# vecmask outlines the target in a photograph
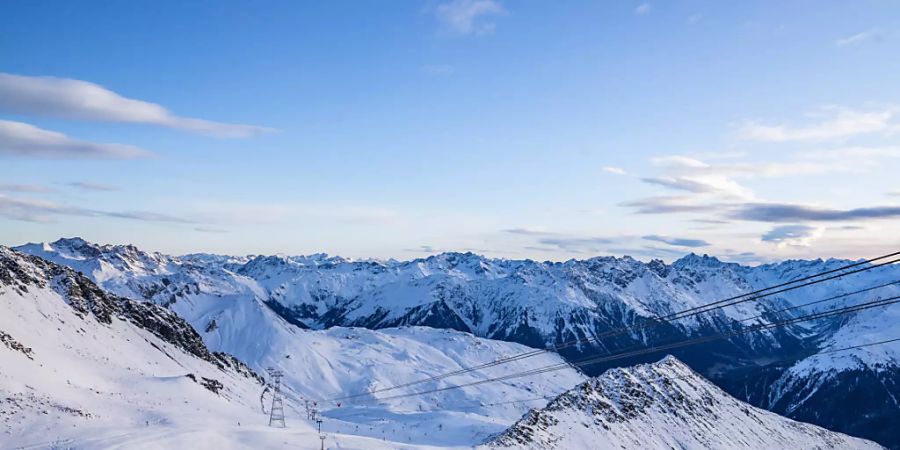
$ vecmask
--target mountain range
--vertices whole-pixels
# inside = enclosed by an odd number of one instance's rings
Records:
[[[324,255],[296,256],[229,256],[202,254],[175,256],[143,251],[131,245],[97,245],[77,238],[20,246],[16,250],[73,269],[112,295],[149,302],[173,312],[193,327],[209,350],[231,354],[254,369],[285,364],[285,348],[296,349],[297,336],[327,336],[350,327],[384,330],[367,338],[379,342],[398,327],[417,326],[472,334],[491,342],[504,341],[542,349],[573,341],[583,342],[559,352],[568,361],[739,330],[749,326],[772,324],[813,312],[899,295],[900,270],[891,265],[676,321],[660,320],[673,313],[847,265],[851,261],[835,260],[790,261],[750,267],[692,254],[671,263],[607,257],[562,262],[492,259],[468,253],[445,253],[410,261],[358,261]],[[900,448],[900,434],[888,425],[899,416],[900,345],[847,348],[897,337],[891,334],[900,309],[887,307],[749,333],[736,333],[725,339],[672,351],[680,360],[738,399],[788,417]],[[651,353],[583,367],[584,375],[597,376],[614,367],[655,361],[664,355]],[[559,392],[575,384],[579,375],[574,369],[568,378],[546,390]],[[876,286],[882,287],[828,301],[806,304]],[[548,364],[531,358],[518,362],[525,368]],[[626,327],[631,332],[603,338],[605,331]],[[330,393],[348,387],[331,382]],[[428,332],[418,327],[403,338]],[[376,388],[353,382],[358,389]],[[286,381],[298,385],[309,379]],[[472,362],[456,361],[457,368]]]

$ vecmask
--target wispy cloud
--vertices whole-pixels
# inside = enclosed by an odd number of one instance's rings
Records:
[[[95,191],[117,191],[121,189],[119,187],[105,184],[90,182],[78,181],[75,181],[67,183],[68,186],[82,190]]]
[[[626,238],[620,237],[610,237],[583,235],[546,231],[538,229],[520,228],[510,228],[502,231],[505,233],[528,237],[536,244],[525,248],[540,251],[557,251],[561,250],[572,253],[595,253],[604,252],[605,247],[611,244],[619,243]]]
[[[878,41],[883,39],[883,35],[879,29],[871,29],[865,31],[841,38],[837,39],[835,43],[836,46],[841,47],[857,45],[867,41]]]
[[[816,115],[820,117],[824,115],[830,116],[818,122],[803,126],[792,126],[781,124],[776,125],[751,122],[744,125],[739,132],[739,137],[747,140],[769,142],[816,141],[847,138],[858,135],[895,131],[897,127],[892,121],[897,109],[893,107],[870,110],[860,110],[844,108],[832,107],[825,109]]]
[[[187,224],[194,223],[194,221],[166,214],[150,212],[138,211],[111,212],[97,211],[92,211],[92,215],[134,220],[152,222],[159,222],[182,223]]]
[[[512,228],[510,229],[503,230],[503,232],[513,234],[529,236],[554,236],[558,234],[546,231],[538,229],[522,228]]]
[[[753,198],[753,193],[736,182],[723,175],[696,175],[690,176],[650,177],[641,179],[646,183],[653,184],[676,190],[684,191],[694,193],[724,194],[737,198]]]
[[[40,185],[28,184],[0,184],[0,192],[34,193],[50,193],[55,191],[48,187]]]
[[[643,246],[641,247],[608,248],[607,252],[616,255],[636,257],[656,258],[663,259],[673,259],[681,257],[685,255],[687,251],[678,249],[655,247],[657,246]]]
[[[224,123],[174,115],[161,105],[144,101],[124,97],[99,85],[85,81],[65,78],[24,76],[0,73],[0,111],[16,114],[58,117],[79,120],[134,123],[157,125],[223,138],[236,138],[253,136],[272,130],[269,128],[249,125]]]
[[[165,214],[141,211],[104,211],[59,204],[52,202],[27,198],[12,197],[0,194],[0,216],[8,219],[31,222],[53,222],[58,216],[105,217],[151,222],[184,223],[194,223],[189,220]]]
[[[691,156],[679,155],[670,155],[651,158],[651,164],[662,169],[661,175],[641,178],[643,182],[681,192],[681,195],[664,195],[623,202],[620,206],[629,207],[642,214],[668,214],[710,212],[717,215],[713,219],[721,219],[722,212],[746,204],[766,204],[766,200],[758,197],[755,192],[742,184],[739,180],[764,178],[791,177],[837,173],[862,173],[878,167],[880,159],[900,157],[900,147],[846,147],[795,154],[792,160],[773,162],[733,162],[711,164]]]
[[[667,155],[665,156],[659,156],[651,158],[650,161],[654,166],[658,166],[666,168],[681,169],[693,169],[709,167],[709,164],[692,157],[683,155]]]
[[[619,167],[611,166],[605,166],[600,169],[605,172],[616,175],[626,175],[626,171],[623,169]]]
[[[26,158],[45,159],[128,159],[148,157],[150,153],[134,146],[110,143],[97,143],[70,138],[64,134],[39,128],[29,124],[19,122],[0,120],[0,155]]]
[[[764,222],[835,221],[846,221],[900,217],[900,206],[882,206],[847,209],[834,209],[795,204],[771,203],[762,203],[758,204],[748,204],[740,205],[727,214],[735,219]]]
[[[644,240],[660,242],[675,246],[697,248],[711,245],[707,241],[700,239],[681,238],[655,235],[642,236]]]
[[[31,222],[53,222],[53,216],[60,215],[88,215],[86,211],[76,208],[68,207],[41,200],[15,198],[0,194],[0,217],[4,217],[8,219]]]
[[[696,201],[694,197],[688,196],[657,196],[619,203],[622,207],[633,208],[637,214],[659,214],[682,213],[713,211],[718,209],[719,205],[715,203],[701,203]]]
[[[619,242],[618,239],[605,237],[547,237],[538,239],[538,243],[543,245],[555,247],[562,250],[574,253],[593,253],[604,252],[607,246]]]
[[[480,35],[492,32],[495,27],[494,23],[486,20],[487,17],[501,15],[506,12],[502,5],[497,0],[451,0],[439,4],[435,10],[435,14],[449,32],[459,35]]]

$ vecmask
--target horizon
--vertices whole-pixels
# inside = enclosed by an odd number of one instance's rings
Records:
[[[91,241],[125,242],[168,254],[312,254],[404,260],[441,252],[470,252],[503,259],[563,260],[628,254],[638,259],[672,259],[693,251],[749,265],[786,259],[857,258],[900,247],[900,189],[894,175],[900,167],[900,87],[895,81],[900,47],[900,5],[882,2],[772,2],[732,5],[700,0],[676,3],[579,1],[563,4],[524,4],[501,0],[427,0],[392,3],[287,3],[258,5],[232,0],[223,2],[142,4],[12,2],[0,7],[0,158],[7,170],[0,177],[0,244],[47,241],[74,234]]]
[[[321,252],[298,254],[280,252],[276,253],[255,253],[239,254],[217,253],[213,252],[169,253],[146,248],[129,243],[105,243],[88,240],[77,236],[62,237],[52,241],[30,242],[5,246],[14,250],[31,245],[38,246],[43,246],[56,244],[60,241],[67,241],[80,240],[87,244],[102,247],[119,247],[132,246],[145,253],[154,253],[178,258],[196,255],[206,255],[239,258],[254,258],[275,256],[289,258],[306,258],[319,255],[329,258],[338,258],[352,263],[373,261],[387,263],[391,262],[406,263],[449,254],[473,255],[486,260],[496,260],[516,262],[527,262],[560,264],[572,261],[581,262],[599,258],[630,259],[646,264],[653,261],[661,261],[668,265],[691,256],[702,258],[711,258],[725,264],[736,264],[747,267],[784,263],[794,261],[864,261],[865,257],[851,258],[798,258],[776,259],[754,263],[735,261],[713,254],[689,251],[678,257],[664,258],[648,258],[625,254],[617,255],[598,255],[555,260],[547,259],[494,257],[471,251],[441,251],[406,259],[367,257],[359,258]]]

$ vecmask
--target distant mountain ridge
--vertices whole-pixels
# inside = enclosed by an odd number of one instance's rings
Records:
[[[616,353],[628,348],[676,341],[739,329],[750,324],[766,324],[814,311],[899,294],[898,285],[808,307],[782,311],[800,304],[900,279],[900,268],[889,266],[672,323],[658,321],[658,317],[849,264],[849,260],[795,260],[753,267],[721,262],[713,257],[690,254],[669,265],[657,260],[646,263],[629,258],[602,257],[561,262],[491,259],[468,253],[445,253],[410,261],[355,261],[324,255],[234,257],[198,254],[179,257],[143,252],[132,246],[100,246],[75,238],[44,244],[28,244],[18,249],[80,270],[108,290],[120,295],[150,300],[170,308],[197,328],[212,348],[243,356],[219,338],[229,328],[245,327],[230,311],[248,307],[269,309],[297,327],[317,329],[339,326],[357,326],[375,329],[406,325],[454,329],[493,339],[517,342],[539,348],[595,337],[611,329],[628,327],[642,331],[603,339],[562,352],[569,359]],[[886,381],[900,378],[900,346],[853,350],[829,356],[809,356],[821,351],[891,337],[900,307],[863,311],[852,316],[802,323],[761,333],[748,333],[702,346],[673,352],[682,360],[740,398],[789,416],[900,447],[900,434],[882,426],[885,420],[900,417],[900,405],[885,399],[900,398],[897,384]],[[879,412],[871,417],[850,417],[847,410],[827,400],[842,392],[861,399],[857,406]],[[588,368],[589,374],[599,374],[608,367],[653,361],[659,354],[622,360]],[[732,368],[766,366],[744,377],[728,377]],[[215,320],[225,313],[231,321]]]

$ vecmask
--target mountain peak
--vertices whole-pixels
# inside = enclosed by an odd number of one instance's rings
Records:
[[[677,268],[690,267],[717,267],[723,265],[724,263],[716,257],[706,254],[700,255],[692,252],[675,261],[672,265]]]
[[[826,430],[817,426],[799,423],[751,406],[732,397],[703,378],[674,357],[669,356],[655,363],[610,370],[575,387],[552,400],[545,408],[530,411],[515,424],[486,445],[490,448],[547,449],[595,448],[695,449],[718,448],[752,449],[761,448],[812,448],[873,449],[881,448],[877,444]]]
[[[61,238],[49,244],[49,246],[57,251],[69,251],[74,252],[88,256],[96,256],[100,254],[101,246],[87,241],[80,237],[72,237],[70,238]]]

